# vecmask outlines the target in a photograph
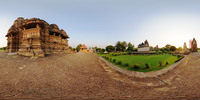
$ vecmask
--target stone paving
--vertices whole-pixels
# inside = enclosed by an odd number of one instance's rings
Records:
[[[126,100],[141,99],[180,99],[200,99],[200,53],[193,53],[188,56],[177,66],[173,69],[157,77],[141,78],[128,76],[117,71],[111,68],[104,62],[95,54],[84,53],[64,54],[54,54],[47,56],[49,57],[34,59],[30,59],[30,57],[24,57],[16,55],[9,56],[2,52],[0,52],[0,99],[16,99],[22,100],[33,99],[31,100],[40,99],[50,99],[54,100],[67,99],[72,99],[103,100],[101,99],[108,100],[114,99],[121,100],[128,99]]]

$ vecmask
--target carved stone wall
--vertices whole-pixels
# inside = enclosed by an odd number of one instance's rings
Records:
[[[68,40],[67,40],[69,37],[63,29],[60,30],[58,26],[56,24],[52,24],[50,25],[45,21],[38,18],[34,18],[23,20],[25,19],[21,17],[16,20],[9,30],[7,35],[5,36],[8,37],[7,42],[7,52],[18,52],[19,55],[29,56],[44,57],[46,54],[50,54],[54,52],[66,52],[68,49]]]

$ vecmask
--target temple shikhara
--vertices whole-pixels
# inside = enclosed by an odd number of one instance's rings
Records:
[[[147,40],[145,40],[143,44],[143,41],[142,43],[138,45],[138,51],[141,52],[148,52],[150,49],[149,44]]]
[[[197,42],[194,37],[193,39],[190,45],[191,45],[191,51],[193,52],[197,52]]]
[[[84,44],[80,47],[80,51],[78,52],[89,52],[87,50],[87,46],[86,48],[85,44]]]
[[[67,40],[69,37],[63,29],[59,29],[59,27],[55,24],[49,24],[45,21],[41,19],[37,18],[24,19],[23,17],[20,17],[15,20],[13,25],[10,28],[6,36],[8,38],[7,41],[7,48],[6,52],[9,53],[16,52],[20,55],[36,57],[45,57],[46,54],[50,54],[56,52],[67,52],[68,50],[68,40]]]

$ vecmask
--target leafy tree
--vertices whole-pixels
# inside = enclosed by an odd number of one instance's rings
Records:
[[[127,44],[124,40],[122,43],[122,51],[125,52],[127,47]]]
[[[77,45],[76,49],[78,53],[80,50],[80,46],[81,48],[82,44],[79,44],[80,45]]]
[[[72,47],[70,45],[69,48],[70,49],[72,50]]]
[[[77,49],[73,48],[71,49],[74,51]]]
[[[96,48],[96,52],[101,52],[101,48]]]
[[[134,51],[134,46],[135,45],[131,44],[131,41],[130,43],[129,41],[127,51]]]
[[[107,46],[106,47],[106,51],[111,52],[113,52],[115,49],[115,47],[111,45]]]
[[[181,51],[184,49],[182,47],[178,47],[176,50],[180,52]]]
[[[115,46],[116,47],[116,51],[119,51],[124,52],[126,50],[127,44],[124,40],[123,42],[118,41]]]
[[[99,51],[101,52],[105,52],[105,49],[103,48]]]
[[[171,46],[170,49],[170,51],[176,51],[176,47],[175,46]]]
[[[165,47],[166,50],[169,51],[170,51],[171,45],[169,44],[168,43]]]

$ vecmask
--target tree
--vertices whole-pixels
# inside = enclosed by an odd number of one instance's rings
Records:
[[[176,50],[179,52],[183,50],[183,48],[182,47],[178,47]]]
[[[132,45],[130,41],[128,44],[128,45],[127,51],[131,52],[129,51],[134,51],[134,46],[133,43]]]
[[[105,52],[105,49],[103,48],[99,51],[101,52]]]
[[[70,45],[69,48],[70,49],[72,50],[72,47]]]
[[[116,47],[116,51],[119,51],[124,52],[125,51],[127,47],[127,43],[124,41],[122,42],[118,41],[115,46]]]
[[[176,51],[176,47],[175,46],[171,46],[170,49],[170,51]]]
[[[166,50],[169,51],[170,51],[171,45],[169,44],[168,43],[165,47]]]
[[[107,45],[109,46],[106,46],[106,51],[111,52],[113,52],[115,49],[115,47],[111,45]]]
[[[80,45],[77,45],[76,49],[78,53],[80,50],[80,46],[81,48],[82,44],[79,44]]]

